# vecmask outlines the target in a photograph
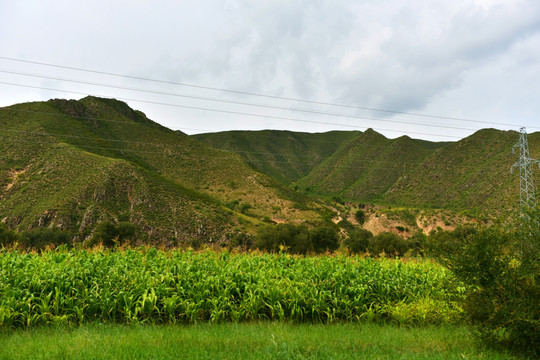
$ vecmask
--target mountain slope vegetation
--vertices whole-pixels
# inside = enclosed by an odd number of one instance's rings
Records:
[[[297,182],[300,187],[324,195],[338,195],[348,199],[367,201],[371,201],[378,198],[388,190],[399,177],[410,171],[434,151],[434,143],[422,142],[403,136],[392,140],[387,138],[371,129],[369,129],[342,146],[333,154],[306,176]],[[447,145],[443,143],[438,146]]]
[[[0,124],[3,130],[3,138],[0,145],[3,156],[0,160],[0,219],[13,228],[26,229],[38,226],[56,226],[85,236],[89,234],[98,222],[126,220],[137,224],[142,233],[154,238],[170,242],[184,241],[194,238],[219,239],[241,220],[246,225],[255,224],[264,216],[273,212],[287,220],[318,219],[317,206],[302,196],[291,191],[272,178],[254,170],[240,155],[212,148],[182,133],[170,130],[150,120],[142,113],[131,109],[125,103],[111,99],[88,97],[77,101],[55,100],[17,105],[0,109]]]
[[[483,129],[468,137],[435,152],[412,171],[399,179],[384,195],[385,202],[405,204],[412,206],[424,206],[439,208],[450,208],[464,210],[485,210],[492,212],[508,214],[514,210],[519,198],[519,170],[511,172],[512,165],[519,160],[519,151],[513,152],[513,145],[519,140],[519,134],[514,131],[504,131],[492,129]],[[540,132],[528,135],[531,156],[538,158],[540,154]],[[533,172],[536,184],[540,181],[540,172],[537,167]]]
[[[457,142],[431,142],[402,136],[391,140],[371,129],[364,131],[335,131],[317,134],[270,130],[258,131],[233,131],[192,136],[165,128],[122,102],[112,99],[87,97],[77,101],[57,99],[0,108],[0,222],[13,229],[26,230],[38,227],[53,227],[69,231],[78,242],[88,240],[101,222],[130,222],[138,228],[138,239],[172,245],[182,243],[223,242],[241,233],[254,234],[263,223],[301,223],[318,224],[332,220],[344,229],[363,225],[352,215],[364,208],[366,223],[379,231],[384,222],[374,220],[388,218],[392,231],[411,235],[418,229],[434,228],[451,220],[448,211],[505,216],[516,211],[519,195],[519,173],[509,171],[520,155],[512,153],[512,148],[519,138],[518,132],[485,129]],[[540,131],[529,135],[531,157],[540,158]],[[540,171],[534,170],[535,182],[540,185]],[[419,226],[428,218],[434,218],[433,224]],[[402,211],[407,222],[394,218]],[[430,211],[444,210],[444,217]],[[397,208],[395,215],[389,207]],[[424,209],[410,211],[406,208]]]
[[[519,154],[513,154],[512,148],[519,138],[518,132],[489,129],[483,129],[457,142],[431,142],[402,136],[395,139],[389,139],[369,128],[364,132],[334,132],[318,134],[318,145],[334,142],[333,147],[322,150],[307,147],[301,148],[293,145],[296,140],[294,133],[277,131],[243,132],[228,132],[196,135],[207,143],[239,153],[247,158],[251,157],[253,166],[303,192],[315,197],[321,196],[355,202],[421,208],[450,209],[458,211],[471,210],[476,213],[508,214],[515,211],[519,195],[519,171],[510,172],[511,167],[519,159]],[[293,174],[292,168],[297,165],[291,159],[293,154],[297,158],[305,155],[314,161],[311,167],[296,172],[291,177],[283,174]],[[528,134],[531,157],[540,158],[540,132]],[[537,188],[540,181],[540,171],[534,171]],[[277,139],[289,139],[290,144],[280,144]],[[299,133],[307,139],[311,135]],[[277,161],[278,154],[284,161]],[[276,159],[270,159],[268,155],[274,155]]]
[[[323,133],[309,133],[273,130],[264,130],[260,131],[230,131],[215,133],[200,134],[194,135],[195,138],[204,142],[213,147],[238,153],[248,160],[251,165],[258,170],[271,176],[285,184],[289,184],[308,174],[311,170],[331,155],[344,143],[357,136],[360,132],[354,131],[334,131]]]

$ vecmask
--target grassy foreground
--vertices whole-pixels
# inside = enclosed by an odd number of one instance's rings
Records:
[[[280,322],[262,322],[238,324],[208,324],[184,326],[132,326],[91,324],[78,327],[49,327],[0,332],[0,359],[495,359],[513,359],[511,355],[484,348],[476,342],[466,327],[448,326],[407,328],[369,323],[312,325],[296,325]]]

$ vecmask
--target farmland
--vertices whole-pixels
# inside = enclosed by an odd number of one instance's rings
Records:
[[[346,321],[388,321],[404,324],[424,324],[451,323],[459,320],[461,311],[458,304],[464,289],[443,266],[427,261],[410,261],[339,256],[303,257],[284,254],[238,253],[205,251],[168,250],[164,251],[153,248],[137,248],[120,251],[108,250],[68,250],[62,248],[37,254],[6,250],[0,251],[0,326],[7,328],[25,328],[48,324],[82,324],[92,322],[127,324],[145,323],[158,324],[193,324],[201,322],[224,322],[281,321],[296,323],[328,323]]]

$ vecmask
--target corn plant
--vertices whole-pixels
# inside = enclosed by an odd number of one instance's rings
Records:
[[[95,251],[58,249],[37,254],[24,253],[13,250],[0,250],[0,327],[31,327],[42,324],[99,322],[112,323],[182,323],[273,320],[296,322],[321,322],[375,320],[413,321],[417,324],[423,317],[430,321],[449,322],[461,313],[455,301],[462,296],[463,288],[443,267],[427,261],[405,262],[398,260],[337,256],[299,257],[283,254],[235,254],[206,251],[199,252],[176,250],[162,251],[151,248],[139,248],[116,251],[109,250]],[[407,315],[407,311],[420,313]],[[441,308],[448,310],[441,315]]]

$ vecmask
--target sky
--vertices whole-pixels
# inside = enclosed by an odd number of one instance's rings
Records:
[[[529,133],[540,131],[540,1],[536,0],[251,0],[113,0],[34,0],[0,0],[0,106],[59,98],[79,99],[88,95],[120,99],[164,126],[190,134],[231,130],[276,129],[311,132],[374,129],[392,139],[402,135],[435,141],[457,141],[484,127],[516,131],[525,126]]]

